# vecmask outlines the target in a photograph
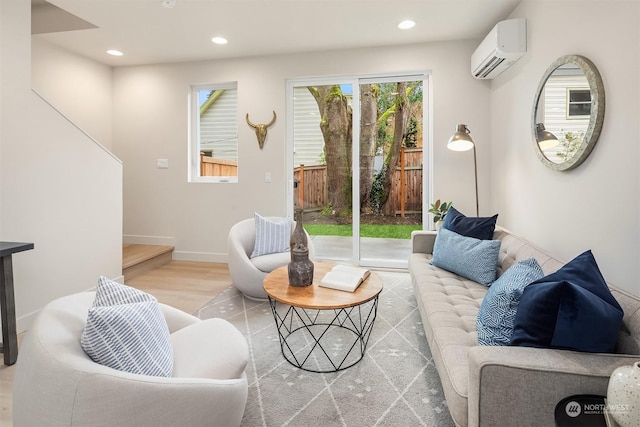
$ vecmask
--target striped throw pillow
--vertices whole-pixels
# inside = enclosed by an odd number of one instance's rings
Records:
[[[89,311],[86,325],[81,338],[81,345],[83,349],[92,360],[100,364],[116,369],[136,374],[170,377],[173,369],[173,356],[169,330],[157,301],[146,301],[137,303],[110,306],[92,307]]]
[[[251,258],[274,253],[288,252],[290,249],[291,223],[291,219],[286,217],[273,220],[261,216],[256,212],[254,217],[256,234],[254,247]]]
[[[168,326],[156,298],[149,294],[136,289],[110,280],[102,276],[99,279],[93,306],[89,310],[86,324],[81,339],[81,346],[87,355],[96,362],[112,368],[138,374],[168,377],[172,375],[173,365],[173,353]]]
[[[139,290],[119,283],[111,280],[103,276],[99,276],[98,285],[96,291],[96,295],[93,306],[110,306],[120,304],[124,304],[148,301],[156,301],[156,298],[149,294]]]

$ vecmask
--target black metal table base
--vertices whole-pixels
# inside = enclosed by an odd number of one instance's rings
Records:
[[[307,371],[319,373],[336,372],[353,366],[363,358],[377,313],[378,296],[365,303],[351,307],[334,309],[311,309],[285,305],[269,297],[270,304],[278,332],[282,354],[287,361],[294,366]]]

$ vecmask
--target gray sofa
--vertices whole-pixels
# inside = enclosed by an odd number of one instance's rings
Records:
[[[409,270],[428,342],[439,375],[450,412],[457,426],[554,426],[554,406],[564,398],[578,394],[606,395],[609,377],[616,367],[632,364],[640,359],[640,298],[610,285],[610,289],[624,311],[623,324],[620,331],[615,354],[586,353],[563,350],[504,346],[481,346],[477,344],[476,319],[481,303],[488,288],[430,264],[436,231],[415,231],[412,236],[413,251],[409,260]],[[498,275],[518,261],[531,257],[536,258],[546,275],[553,272],[565,264],[498,226],[492,238],[502,240],[498,265]]]

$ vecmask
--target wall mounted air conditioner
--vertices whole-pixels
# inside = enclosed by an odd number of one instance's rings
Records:
[[[471,60],[471,72],[474,77],[480,79],[491,79],[496,77],[513,64],[526,53],[526,19],[511,19],[499,22],[484,39],[472,55]]]

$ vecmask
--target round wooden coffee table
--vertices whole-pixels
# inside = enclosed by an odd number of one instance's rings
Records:
[[[279,336],[282,353],[286,360],[294,366],[312,372],[334,372],[353,366],[363,358],[377,312],[378,298],[383,287],[381,278],[373,272],[358,288],[355,292],[346,292],[319,286],[321,279],[336,264],[325,262],[314,262],[314,279],[312,284],[306,287],[289,286],[288,273],[288,266],[281,267],[273,271],[266,276],[263,283],[264,288],[267,293]]]

